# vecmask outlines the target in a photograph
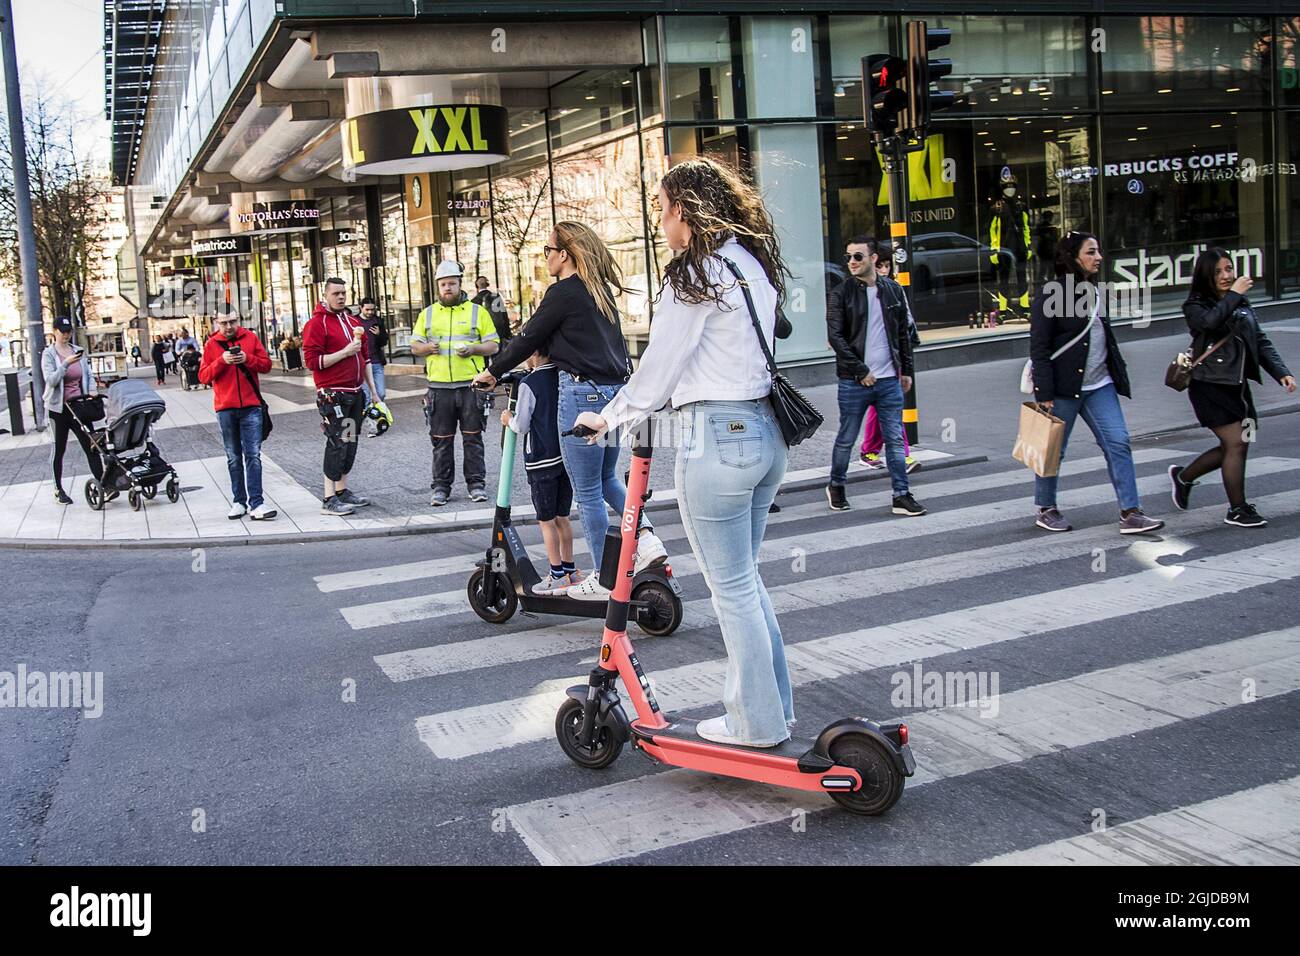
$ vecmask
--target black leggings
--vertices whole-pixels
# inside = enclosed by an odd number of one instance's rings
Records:
[[[73,424],[73,414],[66,407],[60,412],[49,411],[48,416],[54,427],[54,441],[52,451],[52,471],[56,487],[62,489],[62,474],[63,462],[69,431],[74,432],[90,467],[92,473],[97,480],[102,478],[102,464],[99,454],[85,433]]]
[[[1239,507],[1245,503],[1245,478],[1248,447],[1242,424],[1235,422],[1212,429],[1221,444],[1200,455],[1179,474],[1182,481],[1191,482],[1217,469],[1221,471],[1221,475],[1230,506]]]

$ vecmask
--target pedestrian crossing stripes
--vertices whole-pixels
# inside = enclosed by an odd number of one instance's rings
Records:
[[[438,576],[467,570],[482,552],[477,550],[470,556],[453,556],[322,575],[314,578],[318,588],[322,593],[430,579]],[[944,497],[972,494],[1009,485],[1031,487],[1033,475],[1023,467],[1007,471],[934,483],[919,483],[916,490],[927,502]],[[814,502],[783,507],[783,512],[770,516],[768,524],[772,527],[826,513],[825,503],[819,498]],[[1134,450],[1136,465],[1192,457],[1189,452],[1166,448]],[[1069,477],[1105,468],[1105,460],[1101,455],[1064,463],[1061,476]],[[679,525],[660,525],[657,529],[661,535],[680,537],[684,535]],[[543,548],[530,548],[530,554],[535,562],[546,557]],[[586,555],[585,542],[575,537],[575,551]],[[1256,464],[1252,460],[1251,470],[1254,475]]]
[[[953,706],[912,715],[908,720],[918,770],[906,790],[1124,736],[1130,736],[1243,705],[1242,680],[1254,681],[1257,701],[1300,690],[1300,628],[1289,628],[1030,687],[999,697],[999,717],[987,719],[977,707]],[[543,864],[589,865],[609,862],[787,819],[797,810],[818,811],[830,806],[830,799],[677,769],[573,793],[506,807],[506,817],[532,853]],[[1291,814],[1287,843],[1295,846],[1297,817]]]
[[[1300,541],[1291,540],[1199,559],[1179,566],[1179,573],[1171,578],[1164,567],[1053,591],[1050,602],[1037,594],[914,619],[904,629],[894,624],[866,628],[786,645],[792,685],[796,686],[1035,635],[1044,635],[1141,612],[1236,592],[1300,576]],[[548,684],[542,693],[420,717],[415,723],[421,739],[438,758],[463,758],[550,736],[557,704],[555,689],[586,681],[577,677]],[[714,704],[721,700],[726,661],[725,657],[656,672],[651,684],[663,710],[671,712]]]
[[[893,518],[870,526],[870,543],[875,547],[893,541],[957,532],[1013,519],[1027,520],[1033,507],[1021,499],[1007,499],[944,511],[936,511],[917,521]],[[463,586],[438,592],[351,606],[340,610],[353,630],[363,630],[445,616],[454,613],[472,613],[468,607]],[[866,539],[863,524],[847,523],[835,528],[818,530],[813,536],[798,528],[769,529],[759,554],[760,561],[788,560],[797,553],[807,557],[862,546]],[[1107,483],[1066,490],[1057,495],[1062,510],[1114,502],[1114,489]],[[1251,463],[1252,475],[1259,476],[1290,470],[1300,464],[1300,460],[1265,457]],[[669,561],[678,580],[700,573],[697,561],[690,552],[672,554]],[[1168,490],[1168,477],[1162,474],[1146,476],[1136,482],[1140,493],[1149,495]],[[468,561],[459,569],[468,574],[473,565]]]
[[[1080,556],[1090,556],[1097,546],[1125,547],[1154,565],[1161,556],[1184,554],[1191,546],[1177,537],[1151,541],[1117,540],[1114,529],[1106,525],[1046,539],[1029,548],[1021,541],[875,568],[868,573],[853,571],[767,588],[776,614],[832,605],[851,594],[860,599]],[[589,621],[548,626],[513,633],[508,641],[492,636],[379,655],[373,658],[389,679],[399,682],[567,653],[595,651],[595,635]],[[1177,523],[1180,534],[1207,532],[1222,526],[1223,508],[1216,505],[1195,509]],[[711,598],[698,598],[684,603],[683,629],[703,628],[717,623]],[[1256,505],[1268,514],[1293,514],[1300,510],[1300,492],[1285,492],[1257,499]]]
[[[975,865],[1019,866],[1030,865],[1300,865],[1300,846],[1296,841],[1297,822],[1300,818],[1300,777],[1294,777],[1083,835],[989,858]]]

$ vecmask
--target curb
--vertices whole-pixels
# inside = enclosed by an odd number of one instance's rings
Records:
[[[1174,436],[1189,431],[1203,431],[1208,430],[1198,423],[1194,422],[1186,425],[1152,431],[1138,435],[1131,436],[1131,441],[1142,441]],[[1300,412],[1300,404],[1276,407],[1257,412],[1257,417],[1262,419]]]
[[[421,535],[492,528],[494,518],[486,516],[434,525],[365,529],[353,529],[337,532],[314,532],[222,538],[137,539],[117,541],[65,539],[0,539],[0,549],[19,550],[95,549],[120,550],[147,549],[179,549],[298,544]],[[987,455],[956,456],[933,463],[926,463],[921,470],[928,472],[987,462]],[[823,477],[811,477],[785,483],[781,486],[780,493],[801,491],[824,486],[827,480]],[[846,478],[847,484],[887,479],[887,470],[850,473]],[[651,513],[676,509],[676,501],[656,501],[652,498],[643,509]],[[517,518],[512,522],[516,526],[528,526],[536,523],[532,516]]]

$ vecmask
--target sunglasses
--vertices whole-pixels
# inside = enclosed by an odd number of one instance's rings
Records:
[[[868,258],[868,254],[858,252],[858,253],[847,254],[843,257],[845,262],[862,262]]]

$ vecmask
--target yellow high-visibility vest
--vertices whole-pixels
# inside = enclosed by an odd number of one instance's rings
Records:
[[[412,329],[412,338],[423,338],[439,344],[439,354],[426,356],[426,375],[429,382],[448,383],[469,382],[486,367],[485,356],[474,355],[460,357],[454,350],[463,343],[475,344],[500,340],[490,319],[480,318],[485,315],[478,305],[466,300],[450,308],[436,302],[421,311]],[[480,326],[485,322],[486,331],[480,333]]]

